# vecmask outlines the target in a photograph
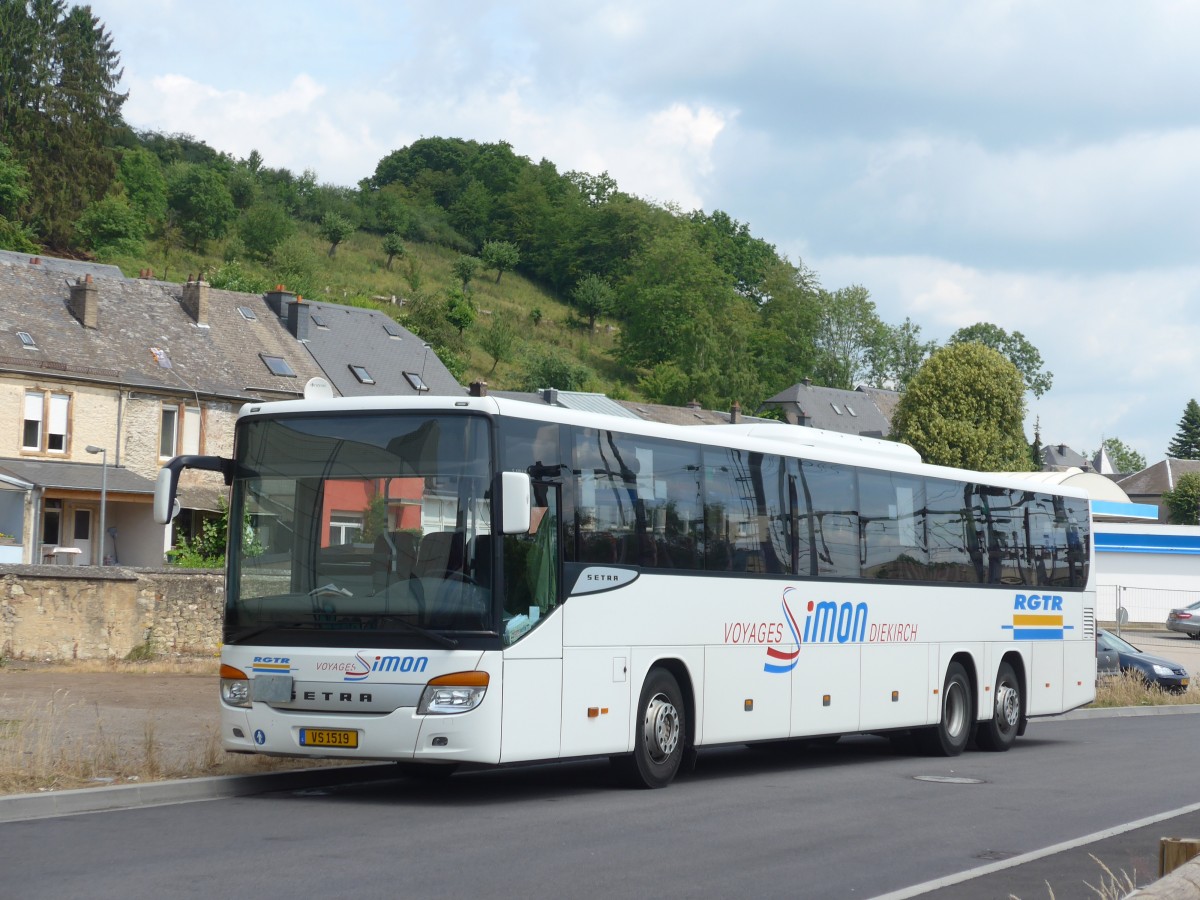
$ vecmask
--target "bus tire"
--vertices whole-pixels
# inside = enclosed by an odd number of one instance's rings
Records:
[[[680,689],[674,676],[665,669],[655,668],[650,671],[640,694],[635,725],[633,754],[613,758],[613,765],[626,783],[638,788],[659,788],[667,786],[679,772],[687,749],[687,732],[686,711]]]
[[[1004,661],[999,667],[995,681],[993,713],[992,718],[979,724],[976,733],[976,744],[980,750],[995,752],[1007,751],[1015,742],[1021,725],[1023,700],[1020,683],[1011,665]]]
[[[963,666],[956,662],[950,662],[942,691],[939,721],[936,726],[924,730],[920,733],[922,749],[929,755],[952,757],[962,753],[972,734],[974,723],[974,707],[970,681]]]

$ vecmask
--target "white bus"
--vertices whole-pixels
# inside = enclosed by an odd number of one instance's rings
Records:
[[[1009,748],[1031,717],[1060,713],[1093,700],[1096,670],[1091,524],[1088,497],[1076,489],[925,465],[905,445],[777,424],[680,427],[483,396],[307,400],[247,405],[237,421],[234,458],[179,457],[160,472],[155,516],[168,521],[182,468],[220,469],[231,487],[228,554],[220,694],[222,746],[231,752],[398,761],[409,774],[447,774],[460,764],[494,765],[607,755],[632,784],[658,788],[695,763],[696,747],[885,732],[936,755]]]

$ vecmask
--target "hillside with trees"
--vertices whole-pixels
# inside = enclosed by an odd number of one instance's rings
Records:
[[[125,273],[178,281],[200,272],[216,287],[257,293],[281,284],[303,296],[383,309],[433,346],[462,382],[485,378],[495,388],[596,390],[618,398],[755,410],[764,399],[806,377],[822,385],[850,389],[860,384],[904,390],[937,348],[912,321],[885,323],[863,285],[826,286],[801,260],[792,260],[725,211],[683,210],[630,195],[606,172],[560,171],[553,161],[519,156],[507,142],[485,143],[453,137],[426,137],[384,155],[371,176],[350,187],[322,183],[315,172],[272,167],[256,150],[239,160],[190,135],[135,131],[123,121],[118,42],[86,6],[69,6],[62,0],[0,0],[0,248],[92,259],[119,265]],[[1039,395],[1051,386],[1039,353],[1021,336],[983,322],[955,334],[950,343],[980,342],[1016,366],[1024,389]]]

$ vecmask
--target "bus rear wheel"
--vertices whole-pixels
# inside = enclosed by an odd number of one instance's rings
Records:
[[[921,748],[930,755],[943,756],[957,756],[964,750],[971,736],[974,723],[974,707],[970,682],[963,665],[952,661],[948,667],[942,692],[939,723],[934,727],[920,731]]]
[[[680,689],[674,676],[664,668],[651,669],[640,695],[632,755],[612,757],[612,763],[624,781],[632,786],[644,788],[660,788],[669,785],[679,771],[687,750],[687,730],[686,711]]]
[[[1022,712],[1022,702],[1020,684],[1011,665],[1006,662],[1000,665],[995,682],[993,715],[990,720],[979,723],[976,733],[976,743],[980,750],[995,752],[1005,752],[1013,745],[1019,732]]]

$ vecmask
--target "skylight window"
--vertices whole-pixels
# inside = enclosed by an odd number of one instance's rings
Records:
[[[398,339],[402,339],[402,333],[400,327],[395,322],[390,321],[383,323],[383,328],[390,337]]]
[[[257,320],[257,314],[251,309],[244,306],[240,306],[236,308],[243,318],[248,321],[253,321]]]
[[[286,360],[281,357],[267,355],[259,353],[260,357],[272,374],[282,377],[296,377],[296,374]]]
[[[836,403],[830,402],[830,404],[835,413],[839,415],[843,415],[843,411]]]
[[[418,373],[410,372],[405,371],[404,375],[412,387],[419,392],[431,390]]]
[[[38,349],[35,340],[28,332],[19,331],[15,333],[23,346],[23,347],[31,349]]]
[[[367,384],[375,384],[376,382],[367,369],[361,365],[350,364],[349,368],[360,383]]]
[[[857,414],[852,407],[847,404],[845,408],[846,408],[847,412],[852,416],[857,417]]]
[[[328,328],[328,325],[322,317],[312,313],[311,318],[313,324],[319,328]]]

